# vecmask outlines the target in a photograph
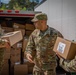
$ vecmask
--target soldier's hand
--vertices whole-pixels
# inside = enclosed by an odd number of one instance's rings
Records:
[[[32,59],[32,55],[31,54],[27,54],[26,57],[30,63],[34,63],[34,61]]]

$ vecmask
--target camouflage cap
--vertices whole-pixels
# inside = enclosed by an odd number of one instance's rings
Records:
[[[39,14],[35,14],[34,18],[30,21],[34,22],[40,20],[47,20],[47,15],[44,13],[38,13]]]

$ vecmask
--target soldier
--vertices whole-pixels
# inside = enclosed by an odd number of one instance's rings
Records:
[[[32,33],[30,36],[27,44],[25,53],[27,58],[29,61],[30,62],[35,64],[34,68],[33,69],[33,75],[56,75],[56,65],[57,67],[56,59],[56,55],[53,51],[53,47],[57,37],[58,36],[62,37],[62,36],[58,31],[53,28],[49,27],[47,24],[47,15],[43,13],[40,13],[36,14],[32,20],[32,23],[33,21],[36,28]],[[35,52],[35,56],[34,54]]]
[[[3,63],[4,59],[4,56],[6,48],[8,48],[6,49],[10,48],[9,42],[3,41],[0,37],[0,75],[1,75],[1,71],[3,66],[1,66],[5,63]]]

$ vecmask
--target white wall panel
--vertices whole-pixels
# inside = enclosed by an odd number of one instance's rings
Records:
[[[76,42],[76,0],[46,0],[48,1],[44,1],[46,2],[44,3],[37,8],[36,9],[35,11],[41,11],[47,14],[48,16],[48,24],[49,26],[54,28],[58,30],[63,34],[64,38],[71,40],[75,40]]]
[[[37,7],[35,11],[40,11],[47,14],[48,16],[48,1],[45,1],[45,2],[38,7]]]
[[[62,6],[62,1],[60,0],[49,0],[49,7],[50,5],[49,11],[48,20],[48,24],[58,30],[61,31],[61,12],[62,14],[61,10]]]
[[[76,0],[63,0],[63,9],[62,18],[62,22],[63,32],[62,33],[64,34],[65,38],[69,39],[70,40],[75,40],[76,42]]]

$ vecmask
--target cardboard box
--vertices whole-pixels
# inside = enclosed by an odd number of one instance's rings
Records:
[[[5,51],[5,53],[10,53],[11,49],[12,48],[6,48]]]
[[[31,31],[27,31],[25,32],[26,36],[30,36],[30,34],[34,31],[29,30]]]
[[[32,74],[34,65],[34,63],[30,63],[27,59],[24,59],[24,63],[22,63],[28,65],[28,73],[31,74]]]
[[[21,30],[23,37],[25,34],[25,29],[15,28],[14,27],[14,31],[18,31]]]
[[[7,68],[6,70],[2,70],[1,73],[1,75],[9,75],[9,70]]]
[[[10,59],[10,53],[5,53],[4,56],[3,60],[4,58],[4,60],[9,59]]]
[[[1,21],[1,26],[6,27],[7,27],[7,25],[5,21],[3,21],[2,23]]]
[[[22,41],[20,41],[18,42],[11,47],[15,49],[22,48]]]
[[[13,48],[15,49],[11,48],[11,52],[10,52],[12,57],[12,55],[21,55],[21,48],[15,48],[17,49]]]
[[[16,31],[8,33],[1,37],[2,38],[7,39],[9,42],[12,47],[15,43],[16,43],[22,40],[23,39],[21,31]]]
[[[11,63],[21,62],[21,56],[19,55],[13,55],[15,56],[12,55],[10,59]]]
[[[2,27],[2,28],[4,31],[4,33],[13,32],[15,30],[13,28],[9,27]]]
[[[36,27],[32,24],[26,24],[25,27],[26,25],[26,30],[32,30],[32,32],[35,28]]]
[[[76,43],[73,42],[69,40],[58,37],[57,38],[57,39],[54,46],[53,51],[57,52],[59,55],[65,59],[69,59],[70,60],[74,58],[76,54]]]
[[[4,60],[2,65],[1,74],[0,75],[9,75],[9,67],[8,60]]]
[[[16,28],[25,29],[25,25],[17,23],[14,23],[13,28]]]
[[[24,64],[20,65],[15,65],[14,68],[14,75],[28,75],[28,66]]]
[[[24,52],[26,50],[26,46],[28,42],[28,38],[24,38],[23,40],[23,44],[22,51]]]

